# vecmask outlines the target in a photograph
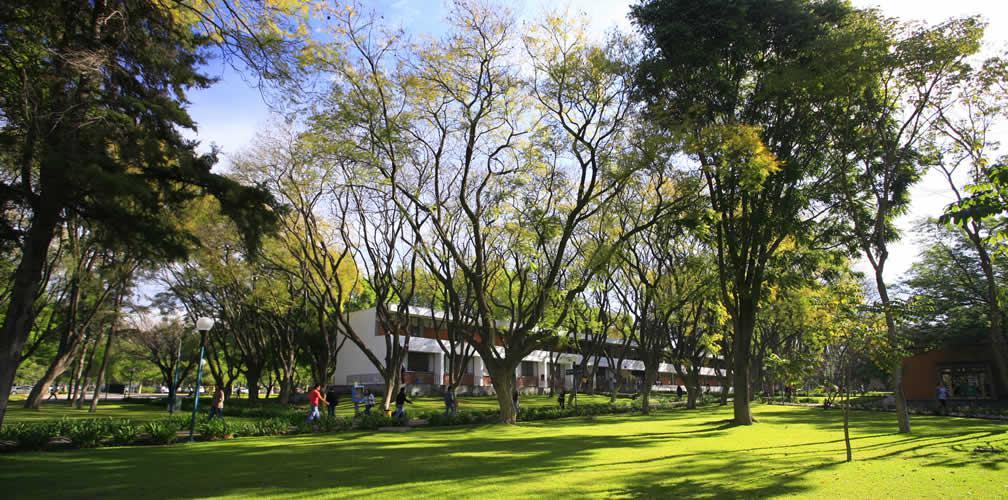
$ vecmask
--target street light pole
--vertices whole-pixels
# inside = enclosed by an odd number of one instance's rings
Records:
[[[173,415],[178,403],[179,371],[181,359],[182,336],[180,335],[178,343],[176,362],[174,366],[173,380],[173,384],[170,391],[171,395],[169,409],[170,415]]]
[[[198,405],[201,389],[201,378],[204,359],[206,339],[207,332],[211,329],[214,323],[212,318],[202,317],[197,320],[196,326],[201,335],[200,346],[200,356],[197,374],[196,387],[193,408],[191,418],[189,438],[189,442],[194,442],[193,436],[198,409]]]

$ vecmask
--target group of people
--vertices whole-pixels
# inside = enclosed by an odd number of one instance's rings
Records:
[[[339,393],[335,387],[330,387],[323,396],[321,384],[315,384],[308,395],[309,409],[306,419],[307,424],[321,419],[320,407],[324,404],[328,406],[328,416],[333,418],[339,398]],[[359,396],[353,398],[356,416],[360,414],[360,404],[364,405],[364,415],[370,415],[376,401],[374,394],[367,389],[363,389]],[[414,402],[407,397],[406,388],[402,387],[394,399],[396,409],[392,416],[398,418],[405,418],[405,404]],[[453,408],[458,404],[454,401]]]
[[[339,402],[339,393],[336,387],[330,387],[323,395],[322,384],[314,384],[308,394],[309,409],[306,416],[306,423],[310,423],[321,419],[321,408],[324,404],[327,409],[327,414],[330,418],[335,416],[335,410]],[[355,416],[360,414],[360,404],[364,405],[364,414],[369,415],[376,401],[373,393],[364,388],[359,398],[353,398],[355,409]],[[209,414],[210,419],[223,418],[225,395],[223,388],[217,388],[211,403]],[[395,399],[396,410],[393,414],[394,417],[400,418],[405,416],[405,404],[414,402],[407,397],[405,388],[401,388]],[[457,412],[457,401],[452,391],[446,391],[445,401],[446,409],[446,414]]]

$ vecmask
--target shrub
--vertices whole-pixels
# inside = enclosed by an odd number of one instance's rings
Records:
[[[352,420],[342,417],[335,416],[331,417],[326,416],[321,419],[319,426],[320,431],[325,432],[337,432],[349,429],[352,425]]]
[[[369,415],[361,415],[356,418],[355,422],[356,428],[360,429],[373,430],[381,427],[403,425],[405,420],[388,416],[378,413],[373,413]]]
[[[176,441],[178,429],[177,421],[170,419],[148,422],[144,427],[145,432],[149,435],[152,443],[157,444],[170,444]]]
[[[14,442],[19,450],[40,450],[46,446],[54,435],[53,431],[55,427],[52,423],[9,423],[4,425],[1,439]]]
[[[235,435],[239,425],[230,423],[227,420],[220,418],[215,419],[209,419],[198,424],[197,429],[202,438],[212,440],[229,439]]]
[[[65,432],[65,436],[69,438],[73,446],[80,448],[93,448],[99,446],[103,438],[106,434],[106,430],[112,425],[106,425],[106,421],[94,419],[78,419],[66,426]]]
[[[262,436],[269,436],[286,434],[288,432],[290,425],[287,419],[278,417],[274,417],[275,418],[262,419],[252,424],[251,435]]]
[[[43,423],[26,425],[24,430],[19,437],[19,445],[22,449],[37,450],[44,448],[52,438],[58,437],[60,428],[59,424],[54,425]]]
[[[132,443],[136,440],[139,430],[137,426],[130,421],[125,419],[117,422],[112,425],[109,433],[113,444],[120,445],[127,445]]]

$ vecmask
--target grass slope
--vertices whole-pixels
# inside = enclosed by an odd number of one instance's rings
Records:
[[[858,498],[1005,498],[1008,494],[1008,455],[972,454],[973,447],[989,443],[1008,448],[1008,427],[1003,422],[933,417],[914,417],[915,435],[895,435],[892,414],[861,412],[851,414],[856,462],[845,464],[840,412],[790,407],[757,406],[754,413],[761,423],[747,428],[725,425],[731,408],[667,411],[654,417],[628,416],[560,420],[516,425],[429,429],[402,434],[355,433],[269,438],[254,438],[180,446],[111,448],[79,451],[12,454],[0,456],[0,491],[5,498],[78,497],[372,497],[394,495],[409,497],[489,496],[494,497],[759,497],[783,495]]]

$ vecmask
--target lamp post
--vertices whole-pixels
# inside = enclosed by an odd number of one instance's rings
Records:
[[[201,389],[201,378],[204,359],[206,336],[207,332],[214,326],[214,319],[206,317],[202,317],[197,320],[196,327],[201,336],[200,343],[200,353],[199,364],[197,370],[197,375],[195,395],[191,419],[189,438],[189,442],[193,442],[193,437],[197,412],[198,412],[198,405]]]
[[[181,359],[182,336],[180,334],[177,349],[177,354],[174,367],[173,376],[173,384],[170,390],[170,395],[169,412],[172,416],[178,405],[179,371]]]

